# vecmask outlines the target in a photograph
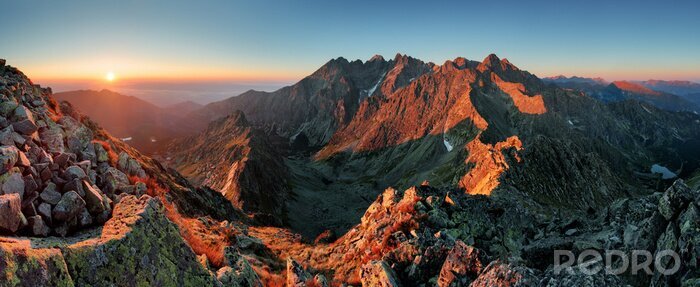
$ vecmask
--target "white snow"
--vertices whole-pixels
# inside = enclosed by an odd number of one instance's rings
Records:
[[[662,174],[662,178],[665,179],[669,179],[677,177],[677,176],[674,172],[670,171],[667,167],[659,165],[660,164],[653,164],[651,168],[651,172],[653,173],[657,173]]]
[[[451,152],[449,151],[453,150],[453,146],[446,140],[448,139],[443,138],[443,143],[445,146],[447,150],[447,152]]]
[[[379,86],[380,84],[383,80],[386,74],[385,72],[380,78],[378,82],[371,88],[367,91],[367,95],[368,97],[372,95],[376,90]]]
[[[128,141],[132,140],[132,137],[127,137],[125,138],[121,138],[120,140],[124,141]]]
[[[568,120],[568,123],[573,126],[575,124],[570,120]]]

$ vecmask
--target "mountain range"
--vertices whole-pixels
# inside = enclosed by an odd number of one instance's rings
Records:
[[[700,156],[700,117],[686,99],[633,82],[605,82],[599,79],[542,79],[493,54],[480,61],[457,58],[438,65],[399,54],[390,60],[377,55],[366,61],[334,58],[297,83],[273,92],[252,91],[201,107],[184,106],[176,116],[133,99],[121,109],[132,110],[132,118],[115,120],[113,124],[140,119],[163,128],[167,142],[159,140],[152,159],[112,135],[108,125],[83,114],[80,105],[114,115],[115,104],[96,102],[81,104],[57,103],[51,91],[34,85],[19,71],[2,63],[2,167],[0,203],[0,233],[0,266],[17,266],[0,276],[13,285],[108,285],[123,277],[122,285],[233,286],[327,286],[344,284],[370,286],[691,286],[699,281],[698,259],[700,191],[697,186]],[[578,269],[558,274],[553,271],[552,252],[561,248],[579,254],[587,249],[646,250],[654,254],[670,249],[679,252],[683,266],[674,275],[630,273],[585,275]],[[75,98],[93,102],[88,91]],[[660,167],[673,175],[654,173]]]

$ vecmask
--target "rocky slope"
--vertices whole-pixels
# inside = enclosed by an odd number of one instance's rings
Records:
[[[166,170],[158,163],[111,136],[89,119],[81,115],[68,103],[57,104],[49,90],[34,85],[18,70],[5,64],[4,59],[0,63],[0,103],[2,132],[0,190],[0,280],[0,286],[216,286],[238,286],[243,281],[259,284],[259,279],[235,249],[225,253],[224,247],[229,246],[248,218],[218,193],[208,189],[196,189],[176,173]]]
[[[264,132],[251,127],[242,112],[237,112],[229,116],[214,121],[199,135],[178,139],[168,145],[164,156],[171,159],[167,164],[177,169],[195,184],[208,186],[220,192],[237,207],[269,223],[280,224],[285,221],[286,215],[284,203],[290,196],[290,188],[287,181],[288,173],[282,157],[275,145]]]

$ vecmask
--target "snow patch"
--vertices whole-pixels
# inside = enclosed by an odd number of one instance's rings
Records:
[[[568,124],[572,125],[573,127],[574,123],[570,120],[568,120]]]
[[[662,179],[671,179],[677,177],[677,175],[666,167],[658,164],[653,164],[651,167],[651,172],[653,173],[657,173],[662,175]]]
[[[447,152],[449,152],[453,150],[453,147],[446,138],[443,138],[443,143],[446,148]]]
[[[386,74],[386,71],[380,78],[378,82],[371,88],[368,90],[367,91],[367,95],[368,97],[372,95],[376,90],[379,86],[383,80]]]
[[[124,141],[128,141],[132,140],[132,137],[124,137],[126,138],[122,138],[119,140]]]

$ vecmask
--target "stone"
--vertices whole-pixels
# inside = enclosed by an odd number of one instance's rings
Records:
[[[99,162],[107,162],[109,161],[109,157],[108,153],[102,145],[98,143],[95,143],[93,144],[96,156],[96,160]]]
[[[68,167],[63,174],[63,178],[67,180],[79,179],[80,180],[84,179],[88,176],[87,175],[83,169],[77,166],[73,165]]]
[[[18,159],[18,155],[19,151],[15,146],[2,146],[0,149],[0,174],[4,174],[14,167]]]
[[[80,153],[84,149],[90,144],[93,137],[92,131],[86,127],[77,120],[73,118],[68,116],[64,116],[59,120],[59,124],[63,126],[65,133],[65,140],[67,144],[68,149],[72,152],[76,154]]]
[[[13,117],[12,117],[14,121],[30,120],[33,124],[34,122],[34,117],[32,112],[30,109],[23,105],[19,105],[14,111]]]
[[[121,188],[130,184],[129,179],[126,174],[113,167],[108,167],[106,171],[104,172],[103,177],[103,186],[104,184],[103,190],[110,194],[114,193]]]
[[[108,209],[103,205],[103,195],[100,190],[94,187],[87,181],[83,180],[82,182],[83,188],[85,195],[84,199],[88,210],[91,214],[98,214],[103,212]]]
[[[22,134],[26,135],[30,135],[34,133],[38,130],[38,128],[34,122],[34,121],[27,119],[13,123],[12,125],[14,130]]]
[[[45,145],[48,152],[57,153],[65,152],[63,151],[65,150],[63,133],[59,126],[52,126],[54,127],[44,128],[39,131],[39,136],[43,145]]]
[[[667,189],[659,200],[658,205],[658,209],[662,216],[667,220],[671,220],[675,216],[682,210],[687,206],[687,203],[691,202],[694,198],[693,194],[689,187],[680,179],[674,182],[672,186]]]
[[[371,261],[362,266],[360,273],[360,279],[363,286],[390,287],[394,287],[401,286],[394,271],[393,271],[385,261],[382,260],[376,261]]]
[[[79,226],[83,227],[91,225],[93,223],[93,219],[87,209],[83,209],[80,214],[78,218],[78,222]]]
[[[57,154],[54,158],[54,163],[58,164],[60,167],[64,167],[68,165],[70,161],[74,161],[77,159],[76,158],[75,154],[71,153],[66,153],[62,152]]]
[[[56,205],[61,199],[62,195],[57,190],[57,188],[55,184],[51,182],[49,182],[42,192],[41,192],[39,197],[45,202],[50,204],[52,205]]]
[[[472,280],[478,276],[488,263],[489,259],[485,252],[473,247],[467,245],[463,242],[458,240],[448,254],[441,268],[438,279],[438,286],[442,287],[457,286],[465,286]]]
[[[42,216],[45,222],[50,223],[52,222],[52,208],[50,204],[46,203],[41,203],[37,208],[37,213],[41,216]]]
[[[85,202],[75,191],[71,191],[64,194],[54,208],[52,212],[52,216],[53,220],[62,221],[67,221],[71,219],[80,213],[85,206]]]
[[[2,182],[2,192],[5,194],[18,194],[21,200],[24,199],[25,187],[24,180],[20,173],[10,173]]]
[[[287,278],[286,279],[286,287],[306,287],[306,282],[312,278],[310,274],[306,271],[304,269],[300,264],[291,258],[287,258],[286,274]]]
[[[26,167],[32,166],[30,161],[24,152],[20,151],[18,151],[18,159],[16,163],[17,166]]]
[[[21,225],[23,220],[23,216],[21,212],[21,200],[18,194],[5,194],[0,196],[0,231],[4,230],[13,233],[17,231]]]
[[[0,145],[7,146],[13,146],[15,142],[14,139],[14,133],[15,135],[13,128],[10,126],[6,127],[5,127],[0,130]],[[5,119],[0,117],[0,121]]]
[[[14,110],[18,107],[18,103],[12,99],[13,100],[4,100],[0,102],[0,115],[3,117],[8,118]]]
[[[43,220],[41,216],[37,215],[36,216],[32,216],[28,218],[28,225],[31,231],[32,235],[37,236],[46,236],[50,233],[50,229]]]
[[[76,179],[71,180],[64,184],[62,191],[65,192],[70,191],[74,191],[80,195],[82,197],[86,196],[85,195],[85,191],[83,187],[82,180],[76,178]]]

